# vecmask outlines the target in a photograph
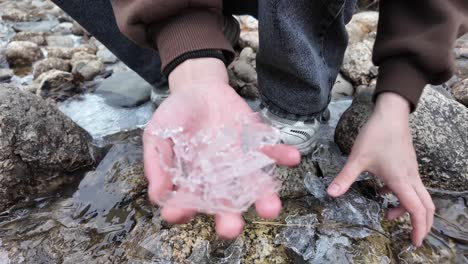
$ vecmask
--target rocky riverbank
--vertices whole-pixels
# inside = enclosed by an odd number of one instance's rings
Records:
[[[158,207],[148,203],[142,160],[141,129],[155,110],[149,100],[152,87],[122,63],[106,48],[57,7],[47,0],[0,1],[0,263],[336,263],[466,263],[468,259],[468,102],[468,37],[461,37],[454,50],[457,64],[456,76],[440,87],[427,87],[421,104],[410,121],[422,176],[432,195],[437,208],[434,226],[423,247],[418,249],[412,247],[409,240],[410,224],[407,216],[393,223],[384,219],[385,209],[396,205],[395,197],[378,193],[379,182],[365,174],[345,197],[334,200],[326,196],[325,187],[342,167],[358,130],[368,117],[372,107],[370,97],[379,70],[371,62],[372,47],[376,36],[378,12],[363,12],[356,15],[348,26],[350,42],[330,107],[331,120],[320,129],[320,147],[295,169],[277,168],[277,174],[284,184],[281,191],[284,207],[282,215],[272,222],[257,218],[253,209],[244,214],[247,225],[242,235],[235,241],[222,241],[215,235],[213,218],[199,214],[190,224],[173,226],[161,221]],[[240,17],[242,32],[237,48],[238,58],[229,66],[230,84],[255,110],[258,106],[257,77],[255,71],[255,60],[258,49],[258,23],[252,17]],[[363,6],[374,8],[374,1],[361,1]]]

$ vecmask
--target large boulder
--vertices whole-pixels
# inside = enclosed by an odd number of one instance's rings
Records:
[[[430,88],[426,88],[417,109],[412,115],[410,122],[414,143],[418,158],[420,171],[423,180],[427,186],[449,190],[468,190],[468,109],[454,100],[449,99],[440,93]],[[370,117],[373,107],[372,96],[373,90],[368,90],[358,95],[349,109],[343,114],[335,132],[335,141],[344,153],[349,153],[360,129]]]
[[[11,85],[0,85],[0,212],[15,203],[26,200],[55,191],[64,184],[79,179],[75,174],[78,170],[91,166],[93,162],[89,147],[90,137],[87,132],[82,129],[53,106],[40,99],[32,94],[24,92]]]

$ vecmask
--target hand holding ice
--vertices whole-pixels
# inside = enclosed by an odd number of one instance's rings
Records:
[[[273,175],[275,161],[260,151],[262,146],[278,144],[279,134],[277,130],[261,122],[258,116],[253,115],[241,119],[237,122],[206,130],[198,131],[194,136],[180,127],[162,129],[153,131],[154,136],[164,139],[169,139],[173,140],[174,161],[170,166],[163,165],[164,169],[171,175],[175,190],[158,201],[159,205],[191,209],[211,214],[227,212],[242,212],[246,210],[258,199],[265,195],[279,191],[280,183]]]

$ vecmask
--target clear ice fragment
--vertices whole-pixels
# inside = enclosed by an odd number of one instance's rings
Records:
[[[273,174],[276,162],[259,150],[264,146],[276,144],[279,140],[279,132],[272,127],[261,122],[257,115],[253,115],[237,119],[231,124],[225,124],[221,126],[207,129],[193,133],[186,131],[180,127],[166,128],[152,131],[153,135],[161,139],[169,139],[173,141],[174,161],[170,166],[164,164],[161,156],[159,161],[171,177],[176,189],[158,201],[159,204],[192,209],[207,213],[244,212],[258,199],[265,195],[279,191],[280,183]]]

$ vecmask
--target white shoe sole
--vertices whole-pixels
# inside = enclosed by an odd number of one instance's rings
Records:
[[[291,145],[296,148],[297,148],[301,155],[304,156],[305,156],[313,152],[316,148],[317,144],[317,140],[316,139],[312,139],[314,140],[307,141],[297,145]]]

